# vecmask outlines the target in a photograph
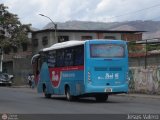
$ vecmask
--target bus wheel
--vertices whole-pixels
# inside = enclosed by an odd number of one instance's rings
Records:
[[[108,95],[104,94],[100,95],[96,95],[95,97],[97,102],[104,102],[108,99]]]
[[[70,88],[67,86],[65,90],[66,98],[68,101],[72,101],[73,99],[73,97],[70,93]]]
[[[43,86],[43,91],[45,98],[51,98],[51,94],[50,94],[46,92],[46,88],[47,87]]]
[[[51,94],[45,94],[46,99],[47,98],[51,98]]]

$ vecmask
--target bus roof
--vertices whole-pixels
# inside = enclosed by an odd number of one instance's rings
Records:
[[[73,40],[71,41],[64,42],[60,43],[57,43],[47,48],[42,49],[42,51],[50,51],[51,50],[64,48],[69,47],[80,45],[82,45],[86,42],[84,41]]]
[[[60,43],[57,43],[47,48],[42,49],[41,51],[43,52],[57,49],[65,48],[79,45],[83,45],[85,42],[90,41],[98,41],[96,39],[94,40],[88,40],[84,41],[76,40],[72,40]],[[102,39],[98,39],[99,42],[100,40],[103,41],[108,41],[112,42],[110,41],[114,42],[112,41],[117,42],[123,42],[121,41],[125,42],[122,40],[112,40],[114,41],[110,40]]]

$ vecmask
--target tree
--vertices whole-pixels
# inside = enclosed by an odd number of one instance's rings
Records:
[[[17,15],[15,14],[13,14],[6,10],[9,8],[3,5],[5,4],[0,4],[0,48],[4,50],[4,51],[7,50],[9,51],[11,47],[16,48],[17,48],[22,44],[27,43],[27,38],[28,40],[26,29],[29,26],[27,25],[23,25],[19,20]]]

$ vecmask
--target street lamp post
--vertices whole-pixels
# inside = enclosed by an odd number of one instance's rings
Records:
[[[57,24],[53,22],[53,20],[49,17],[45,15],[41,14],[39,14],[39,15],[47,18],[51,21],[55,28],[55,41],[57,38]]]

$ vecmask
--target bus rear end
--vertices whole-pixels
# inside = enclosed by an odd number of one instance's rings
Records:
[[[87,41],[85,44],[85,89],[85,93],[93,95],[99,100],[105,100],[108,96],[109,94],[126,93],[128,92],[128,82],[127,78],[128,70],[128,55],[126,42],[121,40],[94,40],[90,41]]]

